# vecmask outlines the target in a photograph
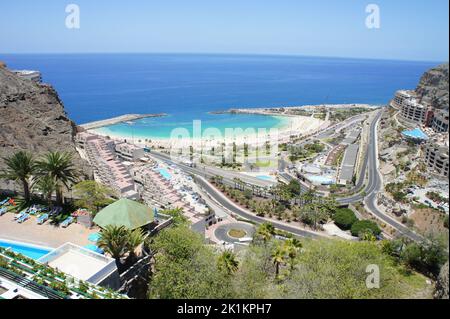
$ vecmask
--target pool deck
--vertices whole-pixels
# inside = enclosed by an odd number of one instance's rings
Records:
[[[36,217],[32,217],[22,224],[20,224],[13,220],[14,216],[12,213],[8,213],[0,217],[0,238],[15,241],[43,246],[54,248],[56,248],[67,242],[70,242],[80,246],[84,246],[90,243],[88,240],[88,236],[92,233],[98,232],[98,228],[90,229],[78,224],[72,224],[66,228],[57,227],[49,224],[48,222],[43,225],[37,225],[36,221]]]

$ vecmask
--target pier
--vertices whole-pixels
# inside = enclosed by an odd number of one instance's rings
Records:
[[[89,130],[98,128],[106,126],[120,123],[124,122],[133,121],[138,119],[154,117],[162,117],[168,115],[164,113],[159,113],[161,114],[127,114],[112,118],[108,119],[91,122],[79,125],[77,125],[85,130]]]

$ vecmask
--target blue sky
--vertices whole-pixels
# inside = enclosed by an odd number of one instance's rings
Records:
[[[350,57],[411,60],[448,61],[449,33],[448,0],[283,0],[131,0],[127,1],[85,0],[16,0],[12,1],[0,1],[0,53],[62,53],[85,52],[154,52],[275,54]],[[365,25],[366,16],[365,7],[371,3],[379,4],[382,28],[369,30]],[[80,29],[66,29],[65,24],[66,14],[65,7],[72,2],[80,6]]]

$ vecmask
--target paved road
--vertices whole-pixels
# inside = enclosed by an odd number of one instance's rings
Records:
[[[196,167],[191,167],[185,164],[172,160],[169,155],[153,151],[150,154],[154,157],[160,160],[176,165],[184,171],[188,173],[207,178],[213,177],[219,175],[224,177],[224,182],[228,185],[234,186],[233,178],[238,178],[246,183],[262,187],[268,187],[274,185],[275,183],[270,181],[259,179],[255,177],[236,172],[224,170],[222,169],[209,166],[199,165]]]
[[[364,185],[366,175],[368,172],[368,180],[364,194],[359,193],[349,197],[338,199],[339,203],[344,205],[364,200],[367,207],[375,216],[398,231],[405,236],[415,241],[422,241],[423,237],[410,230],[410,229],[379,210],[376,206],[376,196],[382,187],[382,182],[378,171],[377,144],[376,140],[377,132],[377,125],[382,114],[381,109],[370,124],[370,132],[368,148],[361,170],[360,176],[354,189],[355,193],[361,191]],[[155,157],[170,163],[174,163],[187,173],[202,177],[198,179],[202,187],[220,204],[227,209],[245,218],[257,223],[262,223],[267,221],[240,208],[235,205],[214,188],[209,185],[203,178],[207,178],[218,175],[224,176],[224,182],[230,185],[234,185],[233,178],[237,177],[246,182],[260,186],[267,186],[273,183],[266,182],[250,176],[246,176],[238,173],[226,171],[209,167],[205,167],[205,169],[193,168],[183,164],[172,161],[168,155],[152,152],[151,154]],[[303,237],[319,237],[317,233],[311,231],[301,230],[280,223],[272,222],[278,228]]]
[[[219,240],[224,241],[228,243],[240,243],[240,239],[232,237],[228,234],[230,230],[235,229],[241,230],[245,231],[246,235],[243,237],[248,238],[252,238],[254,233],[255,233],[255,227],[252,225],[248,223],[238,222],[240,223],[236,223],[226,224],[222,225],[217,228],[214,233],[215,237]]]
[[[254,214],[242,209],[234,204],[219,191],[213,187],[203,178],[199,177],[197,181],[202,188],[209,194],[221,205],[230,211],[242,217],[259,224],[267,222],[267,220]],[[315,238],[319,238],[323,236],[321,236],[313,231],[303,230],[274,221],[269,221],[277,228],[281,230],[289,232],[301,237]]]
[[[197,182],[205,191],[208,194],[219,204],[226,209],[241,217],[249,220],[255,223],[260,224],[267,222],[267,220],[243,209],[239,207],[228,199],[226,196],[212,186],[205,178],[216,175],[205,172],[197,168],[193,168],[183,164],[174,162],[166,155],[153,152],[150,154],[154,157],[172,164],[175,164],[186,173],[197,175]],[[303,230],[274,221],[269,221],[278,229],[289,232],[300,237],[315,238],[319,238],[324,236],[312,231]],[[224,178],[224,182],[226,182],[228,178]],[[233,185],[234,181],[230,181]]]
[[[385,214],[378,209],[376,204],[378,192],[382,190],[382,181],[379,174],[377,144],[377,126],[382,114],[382,111],[379,112],[371,123],[370,126],[370,133],[367,153],[363,164],[359,180],[355,188],[358,192],[363,187],[366,174],[368,173],[368,180],[367,185],[364,190],[364,194],[357,194],[343,199],[339,199],[338,202],[342,204],[348,204],[363,200],[370,212],[385,223],[389,225],[405,236],[415,241],[419,241],[423,240],[423,237],[410,230],[410,229],[391,217]]]
[[[407,227],[379,210],[376,205],[377,197],[378,192],[382,190],[382,181],[379,173],[377,145],[377,124],[381,115],[381,111],[379,116],[377,116],[377,120],[372,123],[368,151],[368,168],[369,166],[368,175],[368,184],[365,190],[366,196],[365,194],[364,202],[369,210],[378,218],[387,224],[388,224],[394,228],[403,235],[415,241],[421,241],[425,239],[422,236],[412,231]]]

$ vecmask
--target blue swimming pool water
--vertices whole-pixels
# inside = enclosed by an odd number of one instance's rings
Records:
[[[317,183],[323,185],[328,185],[335,184],[335,180],[329,177],[323,176],[310,175],[306,175],[306,178],[309,180],[313,183]]]
[[[6,248],[10,248],[13,252],[19,253],[28,257],[36,260],[49,253],[51,250],[36,247],[22,243],[0,240],[0,247]]]
[[[417,128],[413,130],[406,130],[402,132],[403,135],[409,137],[417,139],[427,140],[428,138],[428,136],[419,128]]]
[[[258,176],[255,177],[261,180],[270,181],[275,181],[275,179],[273,177],[265,175],[260,175]]]
[[[162,168],[158,168],[157,171],[167,180],[171,180],[172,176],[166,169]]]

